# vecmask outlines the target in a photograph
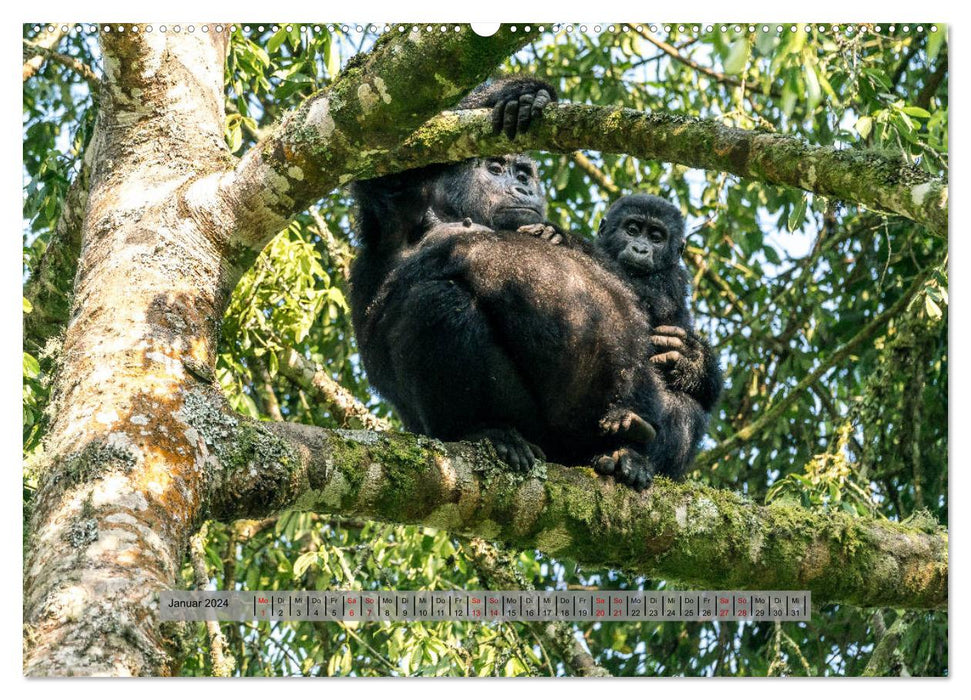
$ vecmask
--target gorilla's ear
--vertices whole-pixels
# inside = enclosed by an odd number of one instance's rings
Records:
[[[686,247],[686,241],[682,240],[682,241],[679,246],[678,255],[679,258],[682,257],[685,251]]]

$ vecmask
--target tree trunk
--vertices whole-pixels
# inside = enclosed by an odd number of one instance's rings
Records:
[[[225,266],[225,233],[201,227],[187,212],[184,187],[196,176],[225,169],[223,74],[226,34],[189,33],[181,36],[128,32],[103,36],[105,78],[97,124],[91,147],[93,164],[73,306],[52,398],[53,421],[46,448],[47,461],[32,515],[32,540],[25,578],[25,604],[32,642],[24,665],[29,674],[152,675],[172,672],[168,640],[159,626],[145,622],[156,618],[156,594],[175,582],[189,533],[200,524],[208,452],[183,416],[185,388],[200,383],[199,374],[214,366],[217,332],[234,274]]]

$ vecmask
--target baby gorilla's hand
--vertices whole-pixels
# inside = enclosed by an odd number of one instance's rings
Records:
[[[670,374],[686,374],[700,369],[704,360],[704,349],[702,345],[694,335],[682,328],[674,326],[658,326],[654,330],[651,340],[658,352],[650,358],[652,363],[659,365]]]
[[[559,245],[563,243],[565,239],[561,231],[555,225],[548,223],[539,223],[520,226],[517,230],[518,233],[529,235],[545,240],[554,245]]]

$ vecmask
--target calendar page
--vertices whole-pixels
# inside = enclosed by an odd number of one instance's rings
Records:
[[[364,677],[948,676],[948,87],[948,26],[931,22],[775,23],[743,21],[726,23],[626,21],[477,24],[341,22],[35,22],[22,26],[24,676]]]

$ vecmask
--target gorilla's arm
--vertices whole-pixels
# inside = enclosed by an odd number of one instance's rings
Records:
[[[549,222],[521,226],[516,230],[520,233],[533,236],[555,245],[559,245],[582,252],[591,257],[599,258],[594,242],[577,233],[566,231]],[[609,262],[605,266],[611,269],[615,266]]]

